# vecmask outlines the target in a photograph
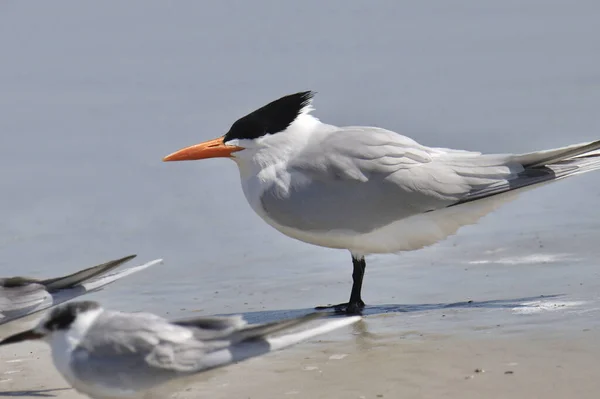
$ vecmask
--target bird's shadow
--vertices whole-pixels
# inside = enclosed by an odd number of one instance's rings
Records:
[[[386,304],[366,306],[362,313],[363,316],[372,316],[381,314],[396,313],[405,313],[424,312],[456,308],[475,309],[479,308],[492,309],[510,309],[523,307],[527,307],[527,303],[546,299],[562,297],[565,294],[554,294],[508,299],[499,299],[479,301],[468,301],[449,303],[411,304]],[[249,323],[259,323],[277,321],[286,318],[298,317],[315,311],[314,308],[305,308],[303,309],[287,309],[264,311],[247,312],[241,313]]]
[[[73,388],[66,387],[64,388],[55,388],[35,390],[8,391],[4,391],[0,392],[0,397],[53,397],[57,396],[51,392],[70,390]]]

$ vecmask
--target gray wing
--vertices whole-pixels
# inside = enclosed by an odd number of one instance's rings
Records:
[[[227,337],[237,330],[242,328],[247,324],[241,315],[235,315],[231,316],[203,316],[199,317],[174,321],[172,323],[179,326],[188,327],[193,333],[195,338],[201,340],[213,340]]]
[[[15,284],[15,279],[6,285],[3,283],[10,279],[2,279],[4,280],[0,287],[0,325],[16,318],[22,317],[36,311],[50,306],[53,301],[52,295],[48,293],[43,285],[34,283],[19,284]]]
[[[154,315],[142,313],[133,314],[105,311],[95,322],[85,338],[73,352],[72,368],[76,378],[84,383],[99,385],[112,389],[127,390],[146,390],[174,379],[270,352],[272,348],[266,339],[269,335],[280,333],[307,323],[324,316],[324,313],[316,313],[292,319],[257,325],[240,325],[240,317],[209,317],[179,322],[192,328],[180,325]],[[201,340],[196,338],[200,325],[209,327],[201,334],[212,338]]]
[[[317,319],[324,318],[327,314],[323,312],[314,312],[303,316],[266,323],[243,326],[236,331],[232,333],[229,339],[232,343],[236,343],[246,341],[262,340],[274,334],[277,334],[303,325]]]
[[[361,233],[365,233],[413,215],[447,207],[460,201],[471,193],[496,182],[506,180],[524,169],[519,163],[506,161],[510,158],[503,155],[483,155],[479,153],[422,146],[413,140],[391,131],[375,128],[348,127],[316,138],[287,166],[291,181],[273,185],[262,194],[261,203],[270,218],[282,225],[312,231],[346,230]]]
[[[78,347],[73,351],[72,368],[76,378],[85,383],[91,383],[120,390],[139,389],[146,390],[175,378],[202,369],[202,361],[206,353],[228,345],[228,342],[215,342],[208,344],[195,339],[189,328],[169,323],[166,319],[150,314],[140,313],[134,314],[106,311],[100,315]]]
[[[91,291],[127,275],[137,269],[133,268],[126,271],[118,272],[113,275],[102,278],[95,278],[101,275],[105,275],[129,260],[133,259],[137,255],[131,255],[126,257],[81,270],[70,275],[43,280],[21,276],[5,278],[0,278],[0,325],[30,315]],[[145,265],[155,264],[155,260]]]
[[[273,322],[248,325],[241,315],[225,316],[205,316],[192,319],[183,320],[172,322],[177,325],[190,327],[196,338],[209,341],[225,339],[232,344],[246,340],[261,339],[281,331],[287,330],[325,316],[327,313],[319,312],[315,312],[307,315]]]
[[[114,260],[95,266],[84,269],[69,275],[40,281],[41,284],[45,285],[49,292],[54,292],[64,289],[73,288],[73,287],[100,275],[107,273],[112,270],[131,260],[138,255],[130,255],[119,259]]]
[[[0,278],[0,287],[7,288],[11,288],[24,287],[31,284],[39,284],[44,286],[50,292],[54,292],[63,289],[71,288],[86,281],[103,274],[107,273],[132,259],[138,255],[130,255],[125,257],[81,270],[72,274],[55,278],[41,279],[19,276],[4,278]]]

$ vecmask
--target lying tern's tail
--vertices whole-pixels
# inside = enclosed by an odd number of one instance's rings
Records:
[[[327,314],[325,313],[313,313],[306,316],[259,325],[249,325],[232,335],[237,339],[239,333],[244,336],[241,341],[235,343],[228,348],[209,353],[202,361],[202,369],[218,367],[283,349],[314,337],[349,325],[361,320],[361,316],[335,318],[310,326],[308,324]]]
[[[357,322],[362,319],[360,316],[352,316],[350,317],[344,317],[330,320],[312,328],[306,330],[274,337],[267,338],[267,341],[270,345],[270,350],[272,351],[279,350],[297,343],[301,341],[309,339],[316,336],[330,332],[334,330]]]

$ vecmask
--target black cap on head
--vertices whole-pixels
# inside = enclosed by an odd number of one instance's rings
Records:
[[[80,313],[99,308],[100,306],[97,302],[91,301],[80,301],[76,302],[73,302],[61,305],[52,310],[43,327],[49,331],[63,330],[69,328],[79,313]]]
[[[285,130],[295,120],[305,107],[309,104],[315,93],[311,91],[306,91],[285,96],[270,103],[237,120],[224,137],[224,142],[235,139],[255,139],[268,134],[274,134]]]
[[[96,309],[100,307],[98,303],[91,301],[81,301],[79,302],[73,302],[58,306],[51,311],[45,320],[43,326],[44,331],[40,331],[37,327],[10,336],[5,338],[0,341],[0,346],[18,343],[23,341],[43,339],[49,332],[68,329],[76,318],[78,314],[89,310]]]

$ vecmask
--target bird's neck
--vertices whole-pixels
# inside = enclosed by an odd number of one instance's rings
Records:
[[[50,337],[50,343],[52,350],[52,355],[56,365],[59,369],[67,367],[70,360],[70,354],[80,343],[84,338],[94,323],[103,311],[102,307],[79,314],[68,329],[54,332]]]
[[[283,167],[300,152],[304,149],[309,141],[314,139],[322,133],[335,127],[321,123],[318,119],[309,114],[301,114],[285,131],[263,137],[257,140],[255,147],[246,153],[245,152],[240,153],[240,157],[234,159],[238,165],[242,180],[258,176],[266,170],[276,169]]]

